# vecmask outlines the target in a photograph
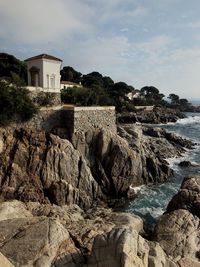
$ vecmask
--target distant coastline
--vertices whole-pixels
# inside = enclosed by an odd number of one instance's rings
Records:
[[[189,100],[192,104],[192,105],[196,106],[200,106],[200,99],[192,99],[194,100]]]

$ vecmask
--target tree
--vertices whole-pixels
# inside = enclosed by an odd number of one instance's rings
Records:
[[[83,106],[103,105],[111,105],[112,101],[111,100],[104,90],[102,88],[98,88],[94,87],[95,88],[89,87],[90,88],[82,87],[72,87],[74,88],[69,88],[61,90],[61,99],[63,103],[72,104]]]
[[[20,87],[14,86],[16,85],[11,85],[7,82],[4,80],[0,80],[0,125],[7,125],[11,122],[16,121],[16,122],[20,121],[24,121],[28,120],[37,112],[37,108],[33,103],[29,96],[29,92],[26,88]]]
[[[141,93],[145,99],[146,100],[146,104],[159,105],[163,105],[163,103],[166,102],[162,99],[164,98],[164,94],[163,94],[158,91],[160,90],[153,86],[146,86],[141,88]]]
[[[86,75],[83,75],[82,79],[81,81],[83,86],[88,87],[95,87],[104,88],[104,84],[103,77],[100,73],[96,72],[93,72]]]
[[[179,96],[175,94],[171,93],[168,97],[171,101],[171,104],[174,105],[178,105],[179,103]]]
[[[20,60],[16,58],[12,55],[5,53],[0,53],[0,77],[11,82],[13,82],[13,78],[17,79],[18,80],[18,84],[25,84],[27,81],[27,67],[25,62]],[[14,83],[16,81],[15,79]]]
[[[81,80],[82,73],[75,70],[71,67],[70,66],[67,66],[63,67],[63,68],[60,73],[61,75],[61,80],[64,81],[68,81],[76,83],[79,83]]]

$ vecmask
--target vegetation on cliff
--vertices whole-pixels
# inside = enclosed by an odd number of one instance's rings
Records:
[[[169,101],[166,101],[165,95],[161,93],[158,88],[151,86],[143,86],[140,90],[136,90],[133,86],[129,85],[124,82],[114,82],[109,76],[104,76],[98,72],[95,71],[85,75],[69,66],[64,66],[61,72],[61,80],[73,82],[78,84],[81,83],[83,87],[79,87],[63,89],[61,97],[64,103],[68,103],[85,106],[96,105],[115,105],[118,112],[129,111],[135,111],[135,106],[144,106],[153,105],[162,107],[166,107],[183,111],[195,111],[194,107],[189,103],[187,99],[181,99],[179,96],[172,93],[168,96]],[[14,84],[21,85],[25,85],[27,81],[27,72],[26,63],[18,59],[11,55],[4,53],[0,53],[0,77]]]
[[[26,88],[14,85],[11,84],[3,80],[0,80],[0,125],[1,125],[5,126],[14,121],[24,121],[28,120],[37,112],[37,108],[33,103],[29,96],[29,92]]]

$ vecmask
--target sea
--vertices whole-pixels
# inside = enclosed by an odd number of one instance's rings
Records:
[[[167,159],[170,166],[174,171],[174,176],[164,183],[159,185],[143,186],[137,188],[138,193],[136,198],[128,203],[124,208],[126,212],[133,213],[140,216],[144,221],[145,225],[148,229],[152,229],[161,215],[166,211],[166,208],[169,202],[172,198],[178,191],[185,176],[200,175],[200,113],[186,113],[187,118],[181,119],[174,123],[156,125],[156,127],[161,127],[180,136],[191,140],[197,144],[193,150],[187,150],[181,157],[171,158]],[[181,168],[178,164],[183,160],[188,160],[192,162],[194,166],[186,168]]]

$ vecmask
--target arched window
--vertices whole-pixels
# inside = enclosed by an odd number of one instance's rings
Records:
[[[47,73],[47,88],[49,88],[49,75]]]
[[[50,88],[55,88],[55,74],[52,74],[50,77]]]
[[[35,67],[33,67],[29,69],[31,80],[31,86],[35,86],[36,87],[40,86],[40,79],[39,72],[40,72],[39,68]]]

